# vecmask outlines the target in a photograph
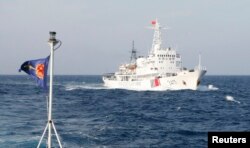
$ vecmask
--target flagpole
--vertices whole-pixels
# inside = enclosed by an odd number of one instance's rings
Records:
[[[52,144],[52,129],[53,129],[56,136],[57,140],[58,143],[60,148],[62,148],[62,146],[59,137],[52,119],[52,108],[53,90],[53,84],[54,66],[54,51],[60,47],[61,45],[61,41],[56,39],[55,36],[56,36],[56,32],[50,32],[50,38],[48,42],[48,43],[50,47],[50,80],[49,95],[47,103],[47,109],[48,121],[45,128],[41,138],[37,146],[37,148],[40,148],[42,141],[47,130],[48,128],[48,133],[47,148],[51,148]],[[60,45],[58,47],[54,48],[54,47],[59,41]]]
[[[51,141],[52,132],[52,128],[53,128],[55,133],[60,147],[62,147],[60,142],[59,137],[57,133],[54,125],[52,119],[52,108],[53,92],[53,83],[54,67],[54,49],[55,51],[54,46],[58,43],[58,39],[57,41],[55,37],[56,36],[56,32],[50,32],[50,38],[48,42],[51,48],[50,49],[51,52],[50,57],[50,81],[49,98],[49,103],[48,120],[48,138],[47,145],[48,143],[48,148],[51,148],[52,140]]]
[[[53,91],[53,82],[54,66],[54,47],[57,43],[56,39],[55,38],[56,32],[50,32],[50,38],[48,42],[50,46],[50,80],[49,97],[49,103],[48,120],[48,138],[47,145],[48,143],[48,148],[51,148],[51,138],[52,122],[52,107]]]

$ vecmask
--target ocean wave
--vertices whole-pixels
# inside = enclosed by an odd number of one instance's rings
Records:
[[[99,76],[64,76],[55,78],[55,83],[60,84],[55,86],[55,99],[53,99],[53,119],[62,143],[64,147],[135,147],[186,147],[190,145],[195,148],[207,146],[207,130],[220,131],[244,131],[249,129],[249,106],[250,102],[248,89],[250,81],[250,77],[218,76],[208,76],[204,77],[206,83],[201,86],[202,91],[195,91],[187,90],[156,92],[147,91],[138,93],[125,90],[117,90],[106,88],[103,84]],[[7,80],[6,77],[0,76],[1,83],[0,90],[5,93],[0,95],[1,99],[0,108],[0,123],[1,127],[0,138],[0,148],[32,147],[36,147],[40,139],[46,123],[46,100],[43,93],[40,88],[34,87],[36,84],[33,79],[27,80],[19,76],[10,76],[12,81]],[[52,141],[54,146],[58,147],[56,137],[53,133]],[[47,133],[42,143],[41,147],[46,147]],[[28,81],[33,85],[20,85]],[[13,84],[14,80],[18,82]]]
[[[240,104],[240,101],[235,100],[233,96],[227,95],[226,94],[225,99],[228,101],[235,102]]]
[[[65,90],[68,91],[83,89],[96,89],[94,90],[103,89],[110,89],[106,87],[102,84],[98,83],[94,83],[90,84],[83,83],[81,84],[66,84],[65,86]]]
[[[214,86],[215,85],[211,85],[211,84],[207,86],[203,85],[200,85],[197,90],[200,91],[214,91],[219,90],[219,88]]]

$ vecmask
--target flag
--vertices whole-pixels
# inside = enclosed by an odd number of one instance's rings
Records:
[[[47,70],[50,57],[49,55],[48,57],[47,57],[43,59],[39,59],[27,61],[22,64],[19,70],[19,72],[23,71],[29,75],[36,80],[36,81],[38,85],[39,86],[45,89],[47,89]]]
[[[155,25],[156,24],[156,20],[154,20],[150,22],[152,23],[150,24]]]

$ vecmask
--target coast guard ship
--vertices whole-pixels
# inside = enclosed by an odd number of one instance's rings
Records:
[[[202,77],[206,74],[206,69],[201,66],[200,57],[199,58],[199,64],[193,69],[187,69],[182,67],[181,54],[177,53],[175,49],[171,48],[162,48],[161,30],[162,28],[157,20],[153,20],[151,29],[154,29],[154,33],[152,47],[147,57],[141,57],[137,58],[135,49],[133,47],[130,63],[120,65],[118,71],[114,73],[104,74],[102,78],[104,82],[104,86],[111,88],[127,89],[132,90],[176,90],[187,89],[196,90],[200,84]]]

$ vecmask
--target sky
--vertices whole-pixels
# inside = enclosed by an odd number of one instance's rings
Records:
[[[0,0],[0,74],[19,74],[18,70],[23,61],[42,58],[49,55],[50,49],[47,43],[50,31],[56,31],[58,39],[62,41],[62,45],[55,53],[55,74],[68,75],[98,75],[116,71],[119,65],[129,61],[133,39],[139,55],[146,56],[152,44],[153,31],[146,28],[152,20],[157,18],[161,25],[170,28],[162,31],[163,46],[176,48],[182,56],[183,67],[194,68],[198,63],[198,55],[202,54],[202,65],[206,67],[209,75],[250,75],[250,15],[250,0],[179,0]]]

